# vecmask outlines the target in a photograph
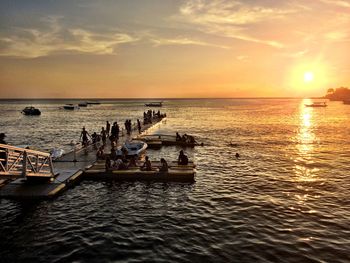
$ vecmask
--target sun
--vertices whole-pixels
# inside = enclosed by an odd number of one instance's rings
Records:
[[[307,72],[305,72],[304,75],[304,82],[308,83],[313,81],[314,79],[314,73],[309,71]]]

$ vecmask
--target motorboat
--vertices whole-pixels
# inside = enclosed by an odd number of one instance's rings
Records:
[[[306,107],[327,107],[327,106],[326,102],[314,102],[310,104],[305,104]]]
[[[146,103],[145,106],[150,107],[162,107],[162,102],[149,102],[151,103]]]
[[[41,111],[38,109],[32,106],[28,107],[26,107],[22,110],[22,114],[27,115],[41,115]]]
[[[125,153],[126,156],[132,156],[136,155],[138,156],[147,149],[148,146],[147,143],[146,143],[142,141],[131,141],[133,142],[128,141],[123,144],[123,145],[118,147],[116,153],[118,156],[122,156]]]
[[[78,106],[81,107],[87,107],[88,105],[88,103],[86,102],[81,102],[83,103],[79,103]]]
[[[79,107],[75,105],[71,104],[67,104],[62,107],[66,110],[72,110],[79,109]]]

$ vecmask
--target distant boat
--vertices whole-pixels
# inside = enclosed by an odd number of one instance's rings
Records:
[[[96,101],[87,101],[86,103],[90,105],[97,105],[102,104],[100,102]]]
[[[28,107],[26,107],[26,108],[22,110],[22,114],[27,115],[41,115],[41,111],[38,109],[32,106]]]
[[[127,156],[131,156],[138,155],[138,156],[147,149],[148,146],[147,143],[140,141],[134,141],[132,142],[126,142],[122,145],[124,146],[119,146],[116,152],[117,155],[121,156],[125,152]]]
[[[151,103],[146,103],[145,106],[150,107],[162,107],[162,102],[149,102]]]
[[[345,104],[350,105],[350,100],[343,100],[343,104]]]
[[[79,107],[75,105],[71,104],[67,104],[62,107],[66,110],[72,110],[79,109]]]
[[[326,102],[314,102],[311,104],[305,104],[306,107],[327,107],[327,106]]]
[[[82,103],[79,103],[78,106],[81,107],[87,107],[88,105],[88,103],[86,102]]]

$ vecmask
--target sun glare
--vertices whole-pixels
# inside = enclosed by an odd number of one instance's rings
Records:
[[[306,82],[310,82],[314,80],[314,76],[313,72],[305,72],[304,75],[304,81]]]

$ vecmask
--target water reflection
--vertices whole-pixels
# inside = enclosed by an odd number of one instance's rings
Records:
[[[313,162],[314,144],[317,138],[314,132],[315,125],[314,109],[311,107],[305,107],[305,104],[310,104],[311,100],[306,99],[301,102],[299,110],[299,126],[298,131],[296,137],[296,142],[297,156],[294,161],[295,163],[295,173],[298,181],[312,181],[316,180],[315,176],[318,169],[313,166]]]

